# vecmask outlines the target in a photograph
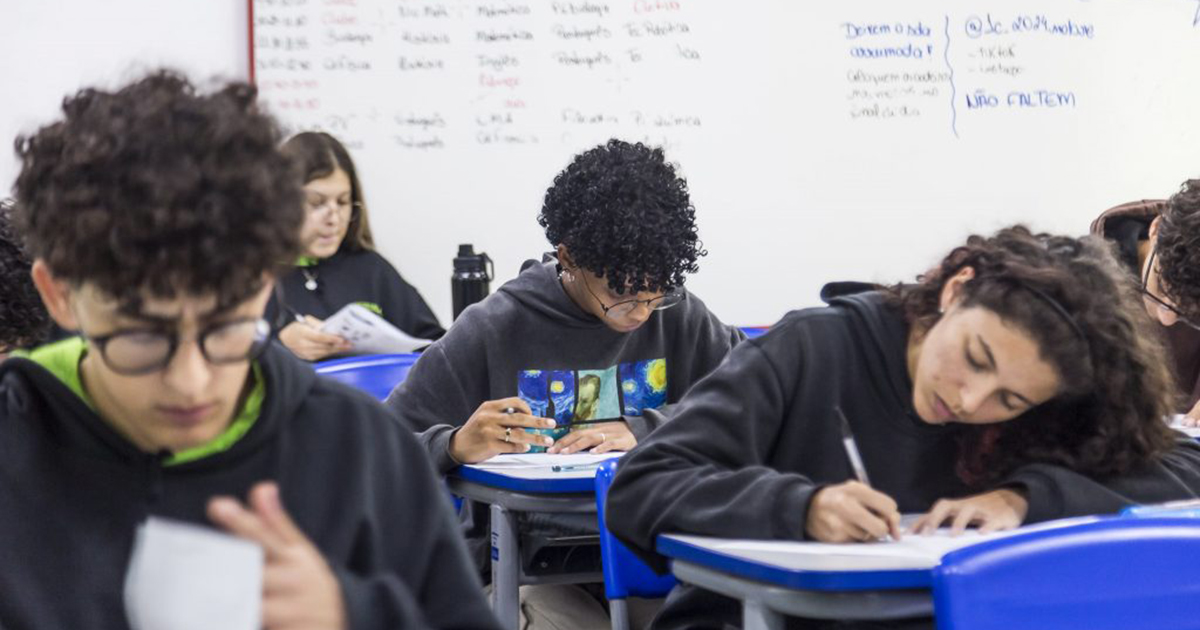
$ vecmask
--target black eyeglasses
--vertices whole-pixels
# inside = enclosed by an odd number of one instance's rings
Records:
[[[98,348],[103,361],[112,371],[129,376],[143,375],[161,370],[169,364],[181,342],[180,333],[147,328],[121,330],[105,335],[96,336],[82,335]],[[226,365],[257,358],[267,346],[271,335],[270,324],[263,318],[244,318],[215,324],[197,333],[196,339],[202,354],[209,363],[215,365]]]
[[[1148,287],[1148,280],[1155,267],[1155,261],[1157,254],[1156,248],[1151,250],[1149,260],[1142,278],[1141,286],[1139,288],[1141,293],[1152,301],[1160,308],[1167,310],[1176,316],[1178,322],[1196,330],[1200,330],[1200,325],[1194,322],[1186,316],[1173,304],[1167,302],[1162,298],[1151,292]]]
[[[614,319],[624,317],[633,312],[639,304],[645,304],[651,311],[658,311],[667,309],[680,303],[683,298],[683,293],[671,292],[658,297],[643,300],[635,299],[620,301],[610,306],[605,304],[591,289],[585,272],[580,272],[580,276],[583,280],[586,289],[599,304],[606,316]]]

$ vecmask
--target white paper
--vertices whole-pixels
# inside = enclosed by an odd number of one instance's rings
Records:
[[[484,469],[509,470],[527,468],[549,468],[553,466],[592,466],[622,456],[624,452],[611,452],[601,454],[583,453],[561,454],[540,453],[530,454],[501,454],[473,466]]]
[[[171,520],[151,517],[138,529],[125,583],[125,608],[130,627],[135,630],[259,630],[261,621],[262,580],[264,553],[259,545],[215,530]]]
[[[327,319],[321,327],[321,331],[342,336],[352,344],[354,353],[367,354],[411,353],[432,343],[432,341],[413,337],[400,330],[373,312],[359,304],[349,304]]]
[[[859,571],[897,569],[920,569],[931,568],[939,564],[942,557],[951,551],[985,541],[1012,536],[1016,534],[1062,527],[1096,520],[1094,516],[1048,522],[1006,531],[982,534],[972,529],[956,536],[951,536],[947,527],[930,534],[902,536],[898,541],[835,544],[831,543],[720,538],[680,535],[671,536],[682,541],[736,557],[793,570]]]
[[[1195,438],[1200,437],[1200,427],[1189,427],[1181,424],[1185,414],[1177,414],[1169,418],[1169,424],[1172,428],[1182,432],[1191,437]]]

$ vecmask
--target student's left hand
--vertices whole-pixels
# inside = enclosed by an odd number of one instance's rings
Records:
[[[592,453],[605,453],[611,451],[628,451],[638,444],[636,438],[623,420],[616,421],[591,425],[586,429],[572,431],[554,443],[546,452],[551,453],[560,453],[567,454],[585,450],[590,448]]]
[[[1021,526],[1028,511],[1028,503],[1024,496],[1014,490],[1003,488],[959,500],[943,499],[936,502],[930,512],[920,517],[911,527],[910,532],[915,534],[930,533],[949,521],[952,535],[958,535],[971,525],[977,526],[980,533],[988,533],[994,531],[1012,529]]]
[[[249,510],[233,497],[214,497],[208,504],[208,515],[211,520],[234,534],[263,545],[266,555],[263,579],[262,626],[268,630],[343,630],[347,626],[342,595],[338,581],[322,555],[294,523],[281,504],[277,484],[265,482],[256,485],[249,494]]]

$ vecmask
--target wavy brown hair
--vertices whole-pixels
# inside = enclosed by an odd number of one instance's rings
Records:
[[[288,139],[281,147],[281,151],[295,162],[302,176],[301,184],[332,175],[338,168],[346,173],[351,184],[352,215],[345,237],[339,247],[339,251],[349,251],[374,250],[374,245],[363,192],[355,166],[346,148],[332,135],[322,132],[302,132]]]
[[[1073,238],[1033,233],[1023,226],[1013,226],[988,237],[972,236],[912,285],[899,285],[888,290],[890,302],[900,307],[918,334],[931,328],[939,318],[939,299],[945,282],[966,266],[974,269],[975,277],[964,284],[960,307],[983,307],[995,313],[1005,322],[1029,334],[1039,346],[1041,358],[1056,368],[1063,385],[1057,396],[1008,422],[988,425],[965,425],[958,472],[969,485],[993,482],[1027,463],[1050,463],[1096,477],[1121,474],[1155,458],[1172,447],[1175,436],[1163,420],[1172,410],[1173,386],[1161,346],[1140,299],[1135,281],[1117,260],[1109,243],[1098,237]]]
[[[1164,293],[1190,318],[1200,317],[1200,178],[1185,181],[1179,191],[1169,199],[1162,213],[1155,246],[1162,280],[1161,286]]]

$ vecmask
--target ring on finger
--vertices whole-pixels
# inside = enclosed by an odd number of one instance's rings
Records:
[[[599,433],[599,439],[602,444],[606,439],[605,435],[603,432]]]
[[[506,427],[505,430],[504,442],[509,443],[511,442],[512,427]]]

